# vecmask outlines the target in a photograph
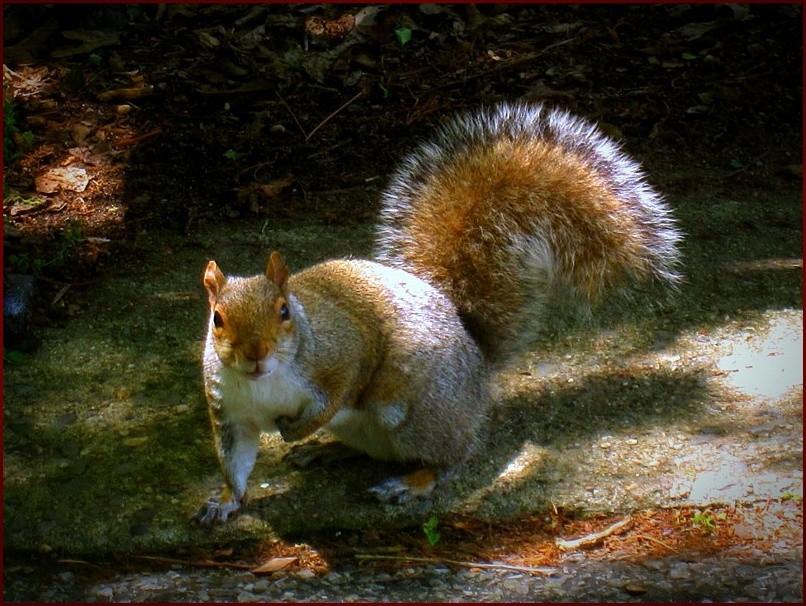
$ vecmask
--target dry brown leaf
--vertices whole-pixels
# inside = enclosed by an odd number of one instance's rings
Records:
[[[282,570],[299,559],[295,556],[290,556],[288,557],[275,557],[271,558],[259,566],[250,571],[255,574],[276,572]]]
[[[60,190],[65,190],[82,193],[86,188],[90,178],[85,169],[73,166],[63,168],[56,168],[50,169],[35,179],[35,184],[38,192],[47,194],[54,193]]]

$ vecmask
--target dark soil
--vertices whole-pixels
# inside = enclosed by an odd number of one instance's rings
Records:
[[[168,228],[191,236],[201,222],[311,220],[327,225],[372,221],[386,176],[402,155],[446,116],[484,104],[520,98],[560,105],[598,122],[643,161],[661,189],[672,195],[705,178],[727,190],[757,188],[765,191],[799,187],[801,160],[801,7],[796,5],[653,5],[649,6],[529,5],[395,5],[382,7],[338,5],[134,5],[66,6],[5,4],[4,9],[4,98],[14,120],[4,162],[5,270],[39,275],[50,298],[65,284],[90,280],[108,262],[119,263],[146,228]],[[37,177],[55,167],[83,167],[90,181],[80,193],[66,188],[47,194],[35,185]]]

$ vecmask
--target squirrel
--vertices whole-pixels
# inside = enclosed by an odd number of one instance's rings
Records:
[[[204,504],[194,518],[206,526],[223,521],[246,504],[247,480],[255,463],[260,432],[278,430],[286,442],[297,441],[324,427],[348,447],[382,460],[416,463],[422,468],[369,489],[380,502],[399,503],[429,495],[435,487],[450,479],[481,443],[481,431],[492,401],[491,378],[528,346],[543,322],[547,299],[555,292],[570,304],[585,306],[640,282],[653,281],[675,287],[682,278],[678,270],[681,234],[666,202],[647,182],[642,168],[594,125],[563,110],[520,102],[502,104],[454,118],[404,159],[383,194],[373,260],[330,260],[293,274],[280,254],[272,251],[263,274],[246,278],[226,275],[210,260],[202,277],[211,308],[203,358],[203,372],[216,450],[227,486]]]

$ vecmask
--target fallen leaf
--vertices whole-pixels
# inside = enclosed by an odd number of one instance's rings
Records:
[[[280,571],[299,559],[295,556],[290,556],[288,557],[274,557],[250,571],[255,574],[264,573],[270,573]]]
[[[14,202],[9,210],[9,212],[12,217],[20,216],[41,210],[42,210],[42,206],[45,200],[35,199]],[[8,230],[8,226],[6,226],[4,230]]]
[[[65,190],[82,193],[86,188],[90,178],[85,169],[73,166],[64,168],[53,168],[36,178],[35,183],[38,192],[47,194],[54,193],[60,190]]]

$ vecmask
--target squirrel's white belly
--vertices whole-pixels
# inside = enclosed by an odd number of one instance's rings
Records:
[[[277,369],[259,378],[252,378],[231,369],[222,368],[217,390],[226,417],[232,419],[249,420],[265,431],[276,430],[275,420],[281,416],[297,417],[305,404],[311,399],[302,380],[287,368]]]

